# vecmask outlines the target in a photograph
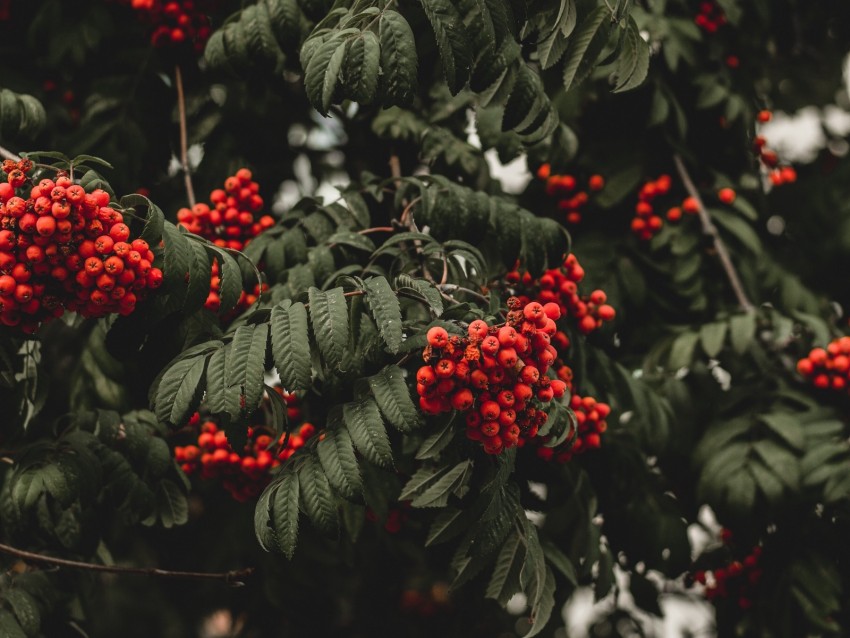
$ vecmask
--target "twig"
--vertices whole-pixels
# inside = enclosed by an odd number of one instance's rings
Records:
[[[710,238],[719,259],[737,299],[739,306],[746,311],[754,310],[754,306],[748,297],[726,247],[717,230],[681,158],[678,154],[674,154],[673,158],[680,177],[688,193],[696,202],[703,233]]]
[[[0,157],[17,162],[21,160],[21,158],[11,151],[4,147],[0,146]]]
[[[190,171],[188,155],[187,126],[185,100],[181,70],[179,64],[175,66],[175,84],[177,92],[178,110],[180,130],[180,158],[182,170],[184,174],[184,180],[188,203],[190,208],[194,208],[196,201]]]
[[[393,232],[397,229],[391,226],[385,226],[383,227],[377,227],[367,228],[356,232],[358,234],[364,235],[379,232]]]
[[[444,291],[448,293],[453,292],[460,292],[474,296],[486,303],[490,303],[490,299],[482,294],[473,290],[453,284],[441,284],[436,287],[442,292]]]
[[[222,580],[233,586],[240,586],[244,584],[243,579],[249,576],[255,571],[255,567],[251,567],[225,572],[195,572],[166,570],[155,568],[139,568],[96,564],[53,557],[23,550],[4,544],[0,544],[0,552],[17,557],[25,561],[75,569],[108,573],[143,575],[167,578],[194,580]]]

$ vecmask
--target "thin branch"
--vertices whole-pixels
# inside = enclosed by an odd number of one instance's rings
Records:
[[[358,234],[364,235],[379,232],[393,232],[397,229],[391,226],[384,226],[382,227],[377,227],[367,228],[356,232]]]
[[[482,294],[473,290],[453,284],[441,284],[436,287],[442,292],[444,291],[448,293],[453,292],[461,292],[476,297],[485,303],[490,303],[490,299]]]
[[[0,157],[17,162],[21,160],[21,158],[11,151],[4,147],[0,146]]]
[[[703,233],[711,239],[715,250],[737,299],[739,306],[746,311],[754,310],[754,306],[748,297],[727,249],[717,230],[680,156],[676,153],[673,157],[677,171],[688,193],[696,202]]]
[[[107,573],[143,575],[167,578],[194,580],[222,580],[233,586],[240,586],[244,584],[243,580],[254,572],[255,568],[251,567],[225,572],[195,572],[166,570],[155,568],[139,568],[96,564],[53,557],[23,550],[4,544],[0,544],[0,552],[17,557],[25,561],[36,563],[68,568]]]
[[[191,178],[190,169],[188,159],[188,142],[185,100],[181,69],[178,63],[175,67],[175,84],[177,92],[178,110],[180,130],[180,159],[182,170],[184,174],[184,180],[188,203],[190,208],[194,208],[196,202],[194,190]]]

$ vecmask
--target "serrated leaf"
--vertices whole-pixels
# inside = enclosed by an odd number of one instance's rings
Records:
[[[495,567],[485,593],[485,597],[494,599],[502,606],[506,605],[509,599],[521,589],[520,574],[525,561],[526,553],[526,547],[520,534],[515,532],[505,542],[497,557]]]
[[[409,432],[419,427],[422,423],[421,417],[412,400],[402,369],[395,365],[385,366],[378,374],[368,378],[370,387],[380,410],[389,423],[402,432]]]
[[[332,536],[337,535],[339,523],[336,506],[328,479],[323,470],[319,459],[313,455],[309,455],[299,470],[299,481],[301,501],[305,513],[318,530],[327,535]]]
[[[570,89],[576,77],[580,66],[589,50],[590,46],[606,19],[610,19],[611,13],[607,7],[603,5],[593,10],[577,27],[570,39],[563,75],[563,82],[566,90]]]
[[[806,449],[805,432],[798,418],[790,414],[776,413],[759,415],[759,420],[764,423],[793,449],[803,453]]]
[[[226,314],[236,307],[243,291],[242,272],[236,260],[229,254],[222,249],[212,250],[218,262],[220,275],[219,295],[220,299],[220,305],[219,314]]]
[[[330,38],[322,43],[314,53],[309,57],[309,61],[304,65],[305,50],[302,47],[302,64],[304,68],[304,85],[310,102],[321,114],[326,116],[338,81],[346,49],[346,42],[340,31]]]
[[[466,527],[466,511],[462,509],[457,509],[447,508],[440,512],[434,520],[429,530],[425,543],[426,547],[445,542],[465,531]]]
[[[203,385],[202,379],[211,353],[204,353],[199,356],[183,359],[170,366],[159,382],[155,400],[155,410],[158,419],[176,425],[183,423],[188,414],[195,410],[201,398]]]
[[[335,428],[327,428],[323,434],[324,436],[317,445],[317,453],[323,469],[330,483],[337,492],[348,500],[355,500],[362,494],[363,486],[358,464],[351,438],[346,430]]]
[[[316,343],[326,365],[333,370],[339,368],[349,341],[349,326],[347,306],[342,288],[338,287],[324,292],[312,287],[308,290],[310,317]]]
[[[396,279],[395,284],[398,290],[409,289],[414,291],[424,299],[429,305],[436,316],[440,316],[443,311],[443,304],[441,295],[433,283],[425,280],[416,279],[407,275],[399,275]]]
[[[380,68],[380,44],[377,35],[371,31],[364,31],[361,36],[355,39],[352,43],[345,61],[344,74],[344,79],[347,91],[353,100],[363,104],[371,103],[375,99],[377,92]]]
[[[37,601],[30,593],[20,588],[14,587],[5,590],[0,594],[0,598],[4,598],[7,603],[11,608],[18,622],[27,635],[33,636],[38,635],[41,628],[41,615]]]
[[[382,338],[387,345],[389,351],[393,354],[397,353],[401,345],[403,337],[401,312],[398,298],[384,277],[374,277],[366,280],[364,287],[367,293],[366,302],[378,328]]]
[[[461,462],[440,476],[440,478],[411,501],[411,506],[418,508],[443,507],[447,505],[450,494],[462,487],[468,478],[473,463],[469,460]]]
[[[396,11],[386,9],[381,15],[379,23],[381,70],[381,83],[388,104],[403,106],[411,102],[416,92],[418,63],[414,35],[406,19]]]
[[[291,559],[295,551],[298,531],[299,500],[300,489],[298,475],[291,468],[287,468],[268,486],[267,490],[274,489],[270,510],[271,518],[270,522],[278,548],[287,558]],[[257,530],[258,538],[261,532]]]
[[[630,16],[621,51],[618,60],[618,64],[616,72],[617,82],[613,91],[615,93],[628,91],[641,85],[648,74],[650,53],[649,44],[641,37],[639,28],[633,17]]]
[[[302,302],[293,303],[289,300],[284,300],[272,309],[270,323],[272,350],[275,366],[280,376],[282,386],[291,392],[297,390],[305,390],[310,387],[312,370],[311,365],[307,310]]]
[[[416,453],[416,460],[423,460],[433,458],[439,455],[453,440],[457,430],[454,420],[457,413],[453,411],[448,416],[444,417],[442,423],[439,423],[432,433],[423,440]]]
[[[343,407],[343,417],[347,429],[355,446],[363,455],[370,462],[383,467],[392,467],[393,462],[390,442],[377,404],[370,396],[354,402],[346,403]]]
[[[462,17],[453,3],[449,0],[419,0],[422,6],[434,32],[442,63],[444,74],[450,90],[453,95],[459,93],[467,81],[471,67],[472,55],[469,46],[470,39],[466,33]]]

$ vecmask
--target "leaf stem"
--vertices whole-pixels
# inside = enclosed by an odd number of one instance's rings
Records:
[[[185,99],[181,69],[178,63],[175,67],[175,85],[177,93],[177,99],[180,133],[180,158],[181,166],[184,176],[184,181],[189,207],[192,208],[196,205],[196,200],[190,172],[190,168],[188,160],[188,143],[186,113]]]
[[[194,580],[222,580],[234,587],[244,585],[243,579],[249,576],[255,571],[254,566],[226,572],[202,572],[174,571],[155,568],[140,568],[110,565],[104,565],[64,559],[40,554],[24,550],[5,544],[0,544],[0,552],[17,557],[28,562],[82,570],[107,573],[145,575],[166,578]]]
[[[703,233],[711,239],[714,248],[733,290],[739,305],[745,311],[752,311],[755,307],[748,297],[728,251],[699,194],[679,154],[674,154],[673,159],[680,177],[688,193],[696,202]]]

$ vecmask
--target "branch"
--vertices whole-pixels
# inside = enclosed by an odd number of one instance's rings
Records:
[[[188,151],[187,130],[185,100],[181,70],[179,64],[175,66],[175,83],[177,94],[178,109],[180,130],[180,159],[182,170],[184,174],[184,180],[188,203],[190,208],[194,208],[196,201],[190,171],[188,159]]]
[[[173,571],[154,568],[139,568],[103,565],[83,562],[48,556],[23,550],[4,544],[0,544],[0,552],[17,557],[25,561],[36,563],[68,568],[107,573],[142,575],[179,579],[194,580],[222,580],[234,587],[244,585],[243,579],[249,576],[255,571],[255,567],[251,567],[225,572],[199,572]]]
[[[749,300],[729,253],[712,220],[679,154],[674,154],[673,158],[680,177],[689,194],[696,202],[703,233],[710,238],[719,259],[737,299],[739,306],[746,311],[754,310],[754,304]]]
[[[11,151],[4,147],[0,146],[0,157],[17,162],[21,160],[21,158]]]

